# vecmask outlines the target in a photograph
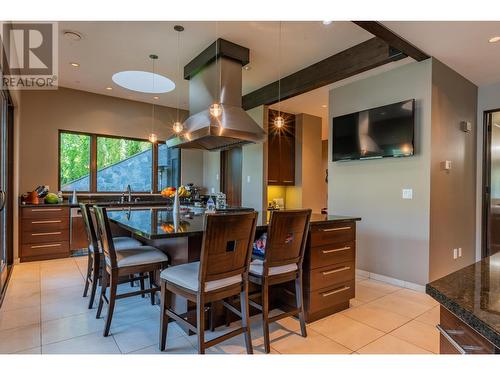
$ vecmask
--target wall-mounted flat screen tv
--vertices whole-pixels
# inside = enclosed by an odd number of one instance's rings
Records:
[[[332,131],[332,160],[335,161],[392,157],[410,156],[414,154],[414,125],[415,99],[405,101],[340,116],[333,118]]]

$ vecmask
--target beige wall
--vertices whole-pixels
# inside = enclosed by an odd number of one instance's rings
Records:
[[[328,209],[330,214],[359,216],[363,219],[358,223],[357,240],[357,268],[371,272],[423,285],[428,281],[429,259],[430,170],[431,104],[431,76],[432,60],[425,61],[406,65],[332,90],[329,99],[329,118],[413,98],[416,98],[416,155],[408,158],[391,158],[361,161],[329,162]],[[413,200],[403,200],[401,196],[403,188],[413,188]],[[331,155],[331,129],[329,135],[329,155]]]
[[[142,138],[147,139],[152,127],[151,115],[152,111],[150,104],[127,100],[75,90],[63,88],[51,91],[23,91],[22,96],[21,119],[19,149],[19,188],[21,193],[32,189],[41,184],[49,185],[51,190],[58,190],[58,129]],[[171,124],[176,115],[176,109],[156,106],[156,112],[154,128],[160,139],[166,139],[171,133]],[[183,162],[188,162],[190,158],[182,158]],[[186,112],[182,111],[180,116],[186,116]],[[186,171],[186,165],[182,168]]]
[[[431,185],[429,280],[434,280],[470,264],[475,260],[475,179],[477,92],[476,86],[442,63],[434,59],[432,69],[432,88]],[[473,130],[467,134],[460,130],[460,121],[471,121]],[[453,261],[453,248],[462,248],[462,257]],[[452,162],[450,171],[443,170],[440,163],[446,159]]]

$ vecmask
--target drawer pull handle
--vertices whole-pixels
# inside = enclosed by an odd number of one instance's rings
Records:
[[[290,180],[283,180],[284,183],[291,183],[294,181]]]
[[[53,212],[62,211],[62,209],[60,208],[47,208],[43,209],[33,209],[30,211],[35,212]]]
[[[327,297],[350,289],[350,287],[348,286],[344,286],[344,287],[328,292],[322,294],[323,297]]]
[[[322,274],[326,276],[326,275],[335,274],[333,273],[341,272],[346,270],[350,270],[352,268],[349,266],[346,266],[342,267],[328,271],[322,272]]]
[[[438,330],[447,341],[461,354],[466,354],[466,352],[464,348],[453,339],[450,335],[447,330],[443,329],[439,323],[436,327]]]
[[[326,250],[322,250],[322,253],[325,254],[333,253],[348,250],[352,249],[351,248],[350,246],[345,246],[347,247],[342,247],[342,248]]]
[[[46,248],[55,247],[59,247],[62,245],[59,243],[57,244],[41,245],[32,245],[31,247],[32,249],[39,248]]]
[[[63,221],[61,220],[46,220],[42,221],[32,221],[31,224],[47,224],[56,223],[60,223]]]
[[[277,180],[268,179],[268,182],[277,182]]]
[[[33,236],[37,236],[54,235],[59,235],[63,233],[59,231],[57,232],[52,232],[38,233],[34,233],[30,234]]]
[[[332,228],[320,229],[325,232],[337,231],[350,230],[351,228],[351,226],[348,226],[344,227],[340,227]]]

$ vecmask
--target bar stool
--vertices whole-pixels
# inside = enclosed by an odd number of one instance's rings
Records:
[[[251,262],[249,272],[249,281],[260,286],[260,291],[249,297],[261,296],[262,304],[257,303],[250,298],[250,305],[262,311],[264,343],[266,353],[270,353],[269,324],[289,316],[298,315],[300,321],[301,333],[303,337],[307,337],[303,302],[302,267],[310,222],[311,210],[296,210],[276,211],[272,212],[267,235],[267,241],[264,259],[256,259]],[[296,308],[269,318],[269,286],[286,283],[294,280]]]
[[[154,273],[161,270],[167,266],[168,260],[168,256],[160,250],[150,246],[140,246],[120,251],[116,251],[112,238],[110,226],[106,210],[104,207],[94,206],[93,208],[96,215],[98,234],[101,239],[104,258],[104,264],[102,272],[102,281],[101,292],[97,311],[96,318],[100,318],[101,313],[104,302],[108,303],[108,310],[106,322],[103,335],[108,337],[109,333],[116,299],[126,298],[145,293],[150,293],[153,301],[154,293],[160,290],[154,280]],[[117,288],[120,276],[128,276],[136,274],[148,273],[150,282],[150,288],[145,290],[133,291],[121,294],[117,294]],[[110,293],[109,300],[106,296],[106,291],[109,285]]]
[[[98,283],[101,276],[101,268],[103,260],[101,256],[102,252],[96,233],[95,226],[95,218],[94,220],[90,209],[90,205],[81,203],[80,208],[85,227],[89,245],[88,246],[88,260],[86,277],[83,297],[86,297],[90,286],[90,296],[88,308],[93,308],[94,301]],[[114,246],[116,251],[131,248],[136,248],[142,245],[142,243],[135,239],[130,237],[114,237],[113,240]],[[144,289],[144,278],[140,276],[141,285],[141,289]]]
[[[169,317],[175,320],[197,334],[198,352],[203,355],[206,349],[230,338],[243,333],[248,354],[253,354],[249,322],[248,297],[248,273],[251,256],[251,251],[256,228],[257,212],[246,212],[244,213],[218,214],[209,214],[205,216],[204,230],[200,261],[170,267],[160,273],[161,284],[160,350],[165,351]],[[209,304],[215,301],[223,301],[224,306],[242,318],[242,327],[236,329],[214,339],[205,342],[205,304]],[[171,309],[171,300],[172,294],[179,295],[196,304],[196,327]],[[225,299],[233,296],[239,296],[241,303],[241,311],[226,303]]]

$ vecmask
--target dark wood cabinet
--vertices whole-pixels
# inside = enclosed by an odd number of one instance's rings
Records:
[[[48,207],[44,206],[38,207],[21,207],[20,224],[20,262],[68,257],[70,253],[69,228],[69,208],[64,206]]]
[[[268,142],[268,185],[295,185],[295,115],[287,113],[281,112],[281,116],[285,119],[285,126],[279,129],[274,126],[274,120],[278,113],[277,111],[269,110]]]

